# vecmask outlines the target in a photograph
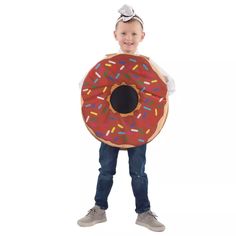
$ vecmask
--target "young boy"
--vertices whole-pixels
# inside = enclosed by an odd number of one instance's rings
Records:
[[[136,222],[136,224],[146,227],[151,230],[160,232],[165,230],[165,226],[157,220],[156,216],[150,209],[150,203],[148,197],[148,180],[145,172],[146,154],[146,143],[145,145],[127,149],[129,158],[129,172],[132,179],[131,185],[135,198],[136,208],[135,210],[138,215]],[[101,166],[98,178],[95,199],[95,206],[90,210],[86,216],[78,220],[78,224],[85,227],[94,225],[98,223],[104,222],[107,220],[105,211],[108,207],[107,199],[113,184],[113,176],[116,172],[116,167],[119,148],[110,146],[104,143],[101,143],[99,161]],[[137,51],[139,43],[144,39],[145,35],[143,28],[143,22],[141,18],[137,16],[132,8],[126,5],[125,5],[118,11],[121,15],[117,21],[114,36],[119,44],[121,53],[138,54]],[[164,71],[159,68],[166,80],[169,94],[174,91],[174,82]]]

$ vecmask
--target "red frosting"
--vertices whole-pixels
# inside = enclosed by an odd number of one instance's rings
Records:
[[[82,113],[86,125],[92,134],[101,141],[113,146],[122,147],[128,147],[139,146],[152,140],[159,132],[164,124],[166,118],[168,105],[167,96],[167,85],[154,69],[146,57],[126,54],[117,54],[117,55],[104,59],[97,63],[88,73],[84,81],[82,89]],[[122,114],[115,111],[112,107],[110,102],[110,98],[112,91],[121,85],[128,85],[133,87],[138,94],[138,104],[134,111],[127,114]]]

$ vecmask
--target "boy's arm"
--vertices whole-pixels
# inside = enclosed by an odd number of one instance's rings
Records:
[[[81,89],[84,81],[85,77],[79,81],[79,88]]]
[[[158,65],[151,59],[150,60],[150,61],[160,72],[164,77],[166,81],[168,90],[168,94],[170,95],[174,93],[175,91],[175,82],[173,78],[169,75]]]

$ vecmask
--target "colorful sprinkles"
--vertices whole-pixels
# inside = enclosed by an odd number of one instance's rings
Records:
[[[120,70],[123,70],[125,67],[123,64],[120,68]]]
[[[95,68],[96,70],[100,67],[101,63],[98,63],[96,67]]]
[[[104,93],[106,91],[107,87],[108,86],[104,87],[103,92]]]
[[[145,70],[148,71],[148,68],[146,64],[142,64]]]
[[[137,69],[138,68],[138,64],[136,65],[132,68],[133,71]]]
[[[84,81],[81,95],[83,99],[82,111],[86,125],[94,132],[98,138],[117,145],[127,145],[136,146],[145,143],[152,137],[156,130],[159,120],[166,115],[164,108],[167,102],[165,98],[167,95],[167,88],[165,83],[161,80],[159,76],[152,68],[144,57],[125,54],[119,54],[100,61],[88,74]],[[126,84],[130,86],[133,86],[138,90],[139,102],[141,106],[137,106],[136,109],[129,114],[123,115],[110,109],[109,99],[113,86],[118,86],[122,84]]]

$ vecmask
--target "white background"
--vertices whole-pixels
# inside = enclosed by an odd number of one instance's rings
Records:
[[[0,234],[5,236],[12,235],[101,235],[106,235],[123,233],[140,235],[153,233],[134,224],[136,218],[135,207],[128,171],[128,160],[126,151],[120,152],[116,174],[112,191],[109,197],[108,222],[89,228],[79,228],[76,223],[94,204],[93,200],[99,167],[98,158],[99,143],[87,130],[82,120],[80,109],[80,92],[78,83],[95,63],[103,58],[104,54],[118,51],[118,45],[113,36],[114,25],[119,15],[116,11],[125,3],[130,4],[144,20],[146,36],[139,49],[142,54],[149,56],[168,72],[176,81],[176,93],[170,97],[170,112],[166,123],[161,133],[148,145],[146,170],[149,178],[149,193],[152,209],[166,226],[165,235],[236,235],[235,222],[236,203],[235,142],[236,126],[235,99],[235,82],[236,78],[235,65],[236,46],[235,23],[235,8],[232,0],[194,0],[106,1],[83,1],[61,0],[19,1],[3,0],[0,4],[0,171]]]

